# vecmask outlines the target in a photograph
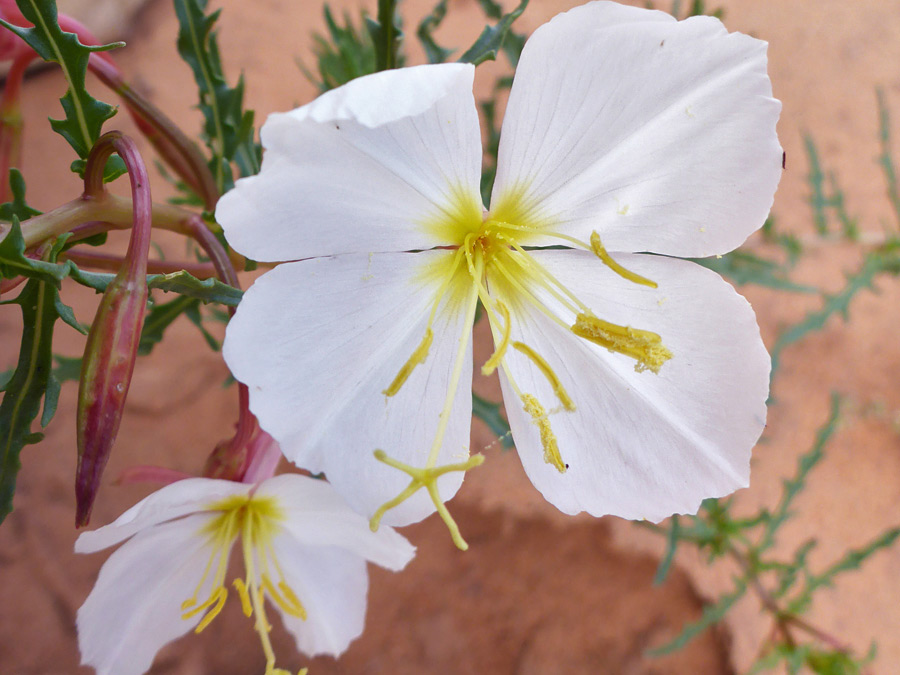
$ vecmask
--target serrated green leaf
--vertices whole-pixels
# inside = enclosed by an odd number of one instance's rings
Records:
[[[58,290],[53,284],[31,279],[27,283],[17,298],[2,304],[18,304],[22,308],[23,328],[18,361],[0,404],[0,523],[11,512],[17,474],[20,467],[19,455],[25,445],[36,443],[42,438],[42,433],[31,433],[31,424],[40,412],[41,402],[51,387],[45,407],[44,417],[48,422],[54,408],[52,377],[52,338],[54,325],[58,316],[56,312]]]
[[[155,345],[161,341],[165,330],[183,313],[190,307],[195,307],[199,305],[200,300],[187,296],[181,296],[169,302],[153,306],[145,318],[138,349],[139,355],[145,355],[150,353]]]
[[[68,90],[60,100],[66,116],[60,120],[50,120],[52,128],[63,136],[82,159],[86,158],[100,134],[104,122],[117,113],[115,108],[92,97],[87,91],[85,84],[85,76],[91,52],[108,50],[123,45],[119,43],[97,46],[83,46],[75,34],[63,32],[58,23],[56,3],[43,0],[15,0],[24,17],[35,27],[22,27],[0,20],[0,24],[20,37],[46,61],[54,62],[59,65],[68,84]]]
[[[299,59],[296,63],[308,80],[315,84],[321,93],[334,89],[358,77],[376,72],[376,61],[375,48],[369,32],[362,27],[366,25],[366,13],[362,11],[359,29],[346,11],[343,16],[343,27],[336,21],[327,2],[323,8],[323,12],[328,35],[313,34],[313,53],[316,57],[318,76],[314,75]],[[403,60],[398,54],[398,60],[401,65]]]
[[[838,394],[832,394],[829,415],[824,425],[817,431],[816,438],[810,450],[799,457],[796,474],[792,478],[784,481],[782,494],[779,503],[768,518],[758,547],[758,551],[765,551],[775,543],[775,534],[791,515],[790,508],[795,498],[805,487],[810,472],[821,460],[824,456],[824,448],[833,436],[839,426],[841,399]]]
[[[524,11],[528,4],[529,0],[521,0],[520,4],[513,10],[500,18],[494,26],[487,26],[473,45],[460,57],[459,62],[477,65],[487,60],[494,60],[499,49],[502,48],[514,22]],[[514,66],[517,61],[513,61]]]
[[[473,415],[484,421],[490,430],[501,440],[502,444],[505,448],[509,448],[513,447],[513,441],[508,423],[501,415],[501,404],[489,401],[481,397],[473,392]]]
[[[439,0],[430,13],[423,18],[418,27],[416,33],[418,38],[424,49],[429,63],[444,63],[455,50],[451,48],[445,48],[438,45],[435,41],[433,35],[433,31],[439,27],[446,15],[447,9],[447,0]]]
[[[82,361],[82,357],[71,357],[55,354],[54,359],[56,362],[56,366],[53,370],[53,376],[62,383],[68,381],[78,381],[80,377]]]
[[[778,264],[745,251],[737,250],[720,257],[693,259],[696,263],[708,268],[729,279],[736,285],[752,284],[784,291],[803,293],[818,293],[818,288],[793,282],[785,274]]]
[[[671,653],[680,649],[698,635],[714,624],[720,621],[731,608],[746,592],[746,584],[742,581],[738,580],[733,591],[720,597],[716,602],[705,606],[700,619],[685,626],[677,637],[662,646],[648,650],[647,655],[652,656],[661,656]]]
[[[890,116],[883,90],[879,89],[877,95],[879,114],[879,137],[881,149],[879,160],[886,182],[888,196],[899,224],[900,224],[900,189],[898,189],[897,173],[894,163],[891,145]]]
[[[209,165],[220,195],[234,186],[231,164],[237,157],[239,169],[249,175],[258,171],[262,148],[256,143],[252,116],[243,110],[243,79],[239,78],[236,87],[229,87],[224,76],[214,27],[221,9],[206,15],[207,0],[173,0],[180,27],[177,42],[178,53],[193,71],[199,94],[199,107],[204,117],[203,137],[211,154]]]
[[[40,215],[41,212],[29,206],[25,200],[25,181],[20,171],[15,168],[11,168],[9,174],[9,183],[13,200],[9,202],[0,205],[0,220],[12,222],[15,217],[20,222],[28,219],[36,215]]]

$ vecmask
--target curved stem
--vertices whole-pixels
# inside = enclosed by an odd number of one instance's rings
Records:
[[[218,274],[212,263],[204,263],[184,261],[151,260],[147,263],[147,273],[152,274],[169,274],[184,271],[199,279],[205,279],[214,277]],[[82,249],[69,249],[61,254],[61,259],[70,259],[80,267],[87,267],[97,269],[114,271],[119,269],[125,259],[121,256],[113,255]]]

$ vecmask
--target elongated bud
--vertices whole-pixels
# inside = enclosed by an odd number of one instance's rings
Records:
[[[130,174],[134,214],[130,244],[123,265],[104,293],[90,331],[82,364],[77,411],[77,434],[78,460],[76,472],[76,527],[87,525],[100,481],[118,430],[136,359],[148,296],[146,273],[150,239],[151,201],[146,169],[131,140],[117,132],[110,132],[99,139],[88,160],[85,173],[85,192],[91,195],[103,190],[102,175],[106,161],[114,150],[121,156]]]

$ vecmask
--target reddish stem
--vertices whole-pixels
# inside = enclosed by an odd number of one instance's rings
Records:
[[[147,272],[151,274],[169,274],[182,271],[186,271],[198,279],[214,278],[217,274],[215,267],[210,263],[179,261],[154,260],[150,259],[147,264]],[[60,257],[69,259],[78,265],[103,270],[119,270],[124,262],[124,257],[80,249],[71,249],[64,252]]]

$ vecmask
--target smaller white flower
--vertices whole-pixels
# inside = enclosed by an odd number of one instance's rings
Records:
[[[112,524],[81,535],[74,546],[77,553],[90,553],[127,541],[104,563],[95,587],[78,613],[77,622],[82,663],[95,667],[99,675],[136,675],[148,671],[159,648],[192,629],[200,633],[223,608],[232,585],[246,616],[255,616],[254,627],[259,635],[267,662],[266,675],[288,672],[275,667],[275,658],[268,635],[271,629],[264,608],[267,598],[281,613],[284,626],[294,636],[298,649],[309,655],[324,654],[339,656],[363,630],[368,581],[366,559],[392,570],[402,569],[414,555],[414,547],[388,527],[372,533],[365,519],[352,511],[327,482],[289,473],[254,485],[206,478],[187,479],[162,488],[124,513]],[[229,583],[226,578],[231,548],[240,538],[245,574]]]

